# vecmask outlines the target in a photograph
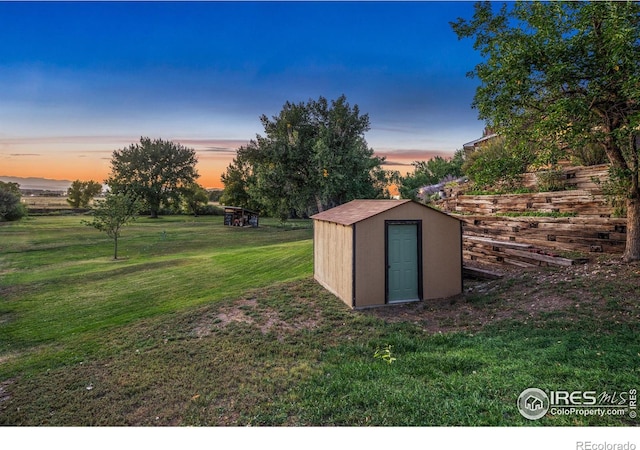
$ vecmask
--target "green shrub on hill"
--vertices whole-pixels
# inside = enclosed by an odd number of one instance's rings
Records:
[[[468,155],[462,167],[463,172],[473,181],[477,188],[481,190],[490,188],[500,190],[511,190],[519,186],[523,174],[527,171],[527,167],[534,162],[535,154],[527,150],[512,149],[507,147],[503,139],[496,139],[485,146]]]
[[[0,181],[0,221],[11,221],[18,220],[27,215],[27,211],[25,207],[21,202],[21,195],[18,183],[7,183]]]

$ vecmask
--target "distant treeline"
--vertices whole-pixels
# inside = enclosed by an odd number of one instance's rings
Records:
[[[67,195],[66,191],[51,190],[35,189],[22,189],[21,187],[20,191],[22,195],[27,196],[53,197],[64,197]]]
[[[50,190],[38,189],[24,189],[20,188],[20,193],[25,196],[55,197],[67,197],[67,191]],[[212,189],[207,189],[209,201],[214,202],[218,202],[224,190],[217,188],[210,188]]]

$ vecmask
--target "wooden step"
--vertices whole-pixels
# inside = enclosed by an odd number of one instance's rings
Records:
[[[504,252],[506,254],[519,257],[525,259],[536,261],[544,262],[548,264],[559,266],[570,266],[576,264],[576,260],[555,256],[519,250],[509,249],[505,249]]]
[[[470,266],[463,265],[463,275],[468,278],[471,278],[487,280],[492,280],[499,279],[503,277],[503,275],[489,270]]]
[[[463,239],[467,241],[481,243],[497,247],[516,249],[526,249],[534,247],[529,244],[519,243],[508,241],[504,241],[488,238],[476,236],[463,236]]]
[[[523,268],[532,268],[539,267],[539,264],[533,264],[533,263],[511,258],[503,258],[503,263],[506,264],[512,265]]]

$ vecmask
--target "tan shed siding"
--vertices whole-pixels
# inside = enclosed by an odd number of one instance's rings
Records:
[[[423,299],[433,299],[455,295],[461,293],[462,279],[462,262],[460,224],[458,220],[415,203],[408,203],[367,219],[356,224],[356,238],[357,246],[355,254],[356,260],[356,307],[376,306],[385,304],[386,287],[385,280],[386,271],[385,260],[385,220],[422,220],[422,237]]]
[[[460,222],[444,215],[436,213],[429,215],[429,219],[423,223],[423,250],[424,300],[453,296],[462,292],[462,248]]]
[[[324,287],[345,302],[348,306],[352,306],[353,293],[352,272],[353,231],[351,226],[345,226],[325,221],[315,220],[314,225],[314,278]]]
[[[384,219],[380,219],[380,216],[375,216],[367,220],[355,224],[356,235],[355,264],[355,292],[356,296],[355,307],[357,308],[381,305],[385,305],[385,253],[384,230]]]
[[[384,305],[386,301],[386,297],[385,232],[385,220],[422,220],[424,225],[426,218],[425,212],[429,212],[423,206],[412,203],[407,203],[369,218],[357,224],[356,277],[356,307],[362,307]]]

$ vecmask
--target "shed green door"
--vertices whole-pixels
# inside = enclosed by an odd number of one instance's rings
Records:
[[[387,277],[388,301],[393,302],[419,300],[419,261],[418,238],[418,226],[415,222],[406,224],[388,224],[387,233]]]

